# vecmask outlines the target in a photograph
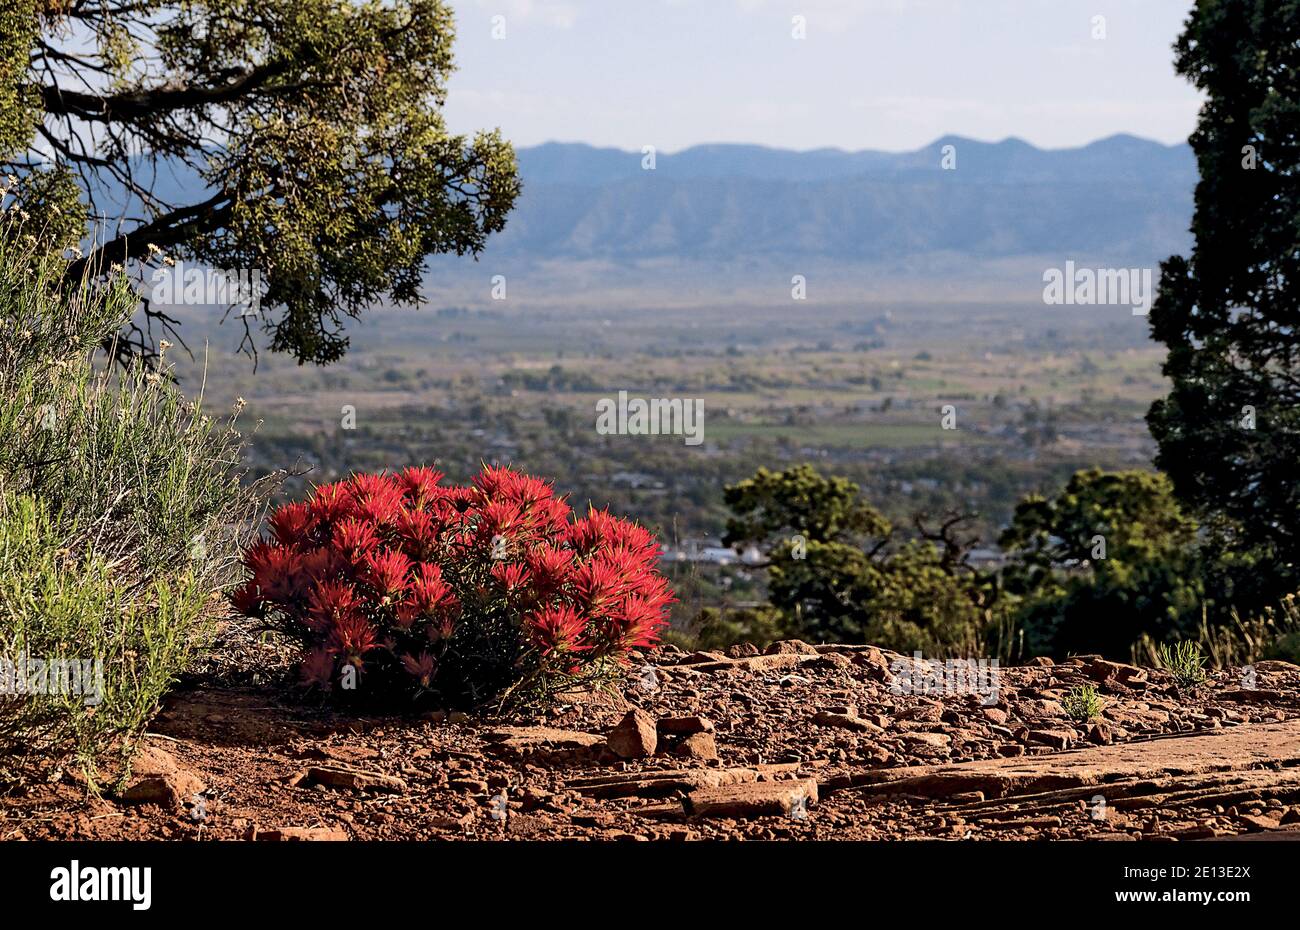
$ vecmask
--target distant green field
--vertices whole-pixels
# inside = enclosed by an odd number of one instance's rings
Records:
[[[987,444],[989,439],[965,430],[943,430],[936,419],[934,425],[914,424],[832,424],[821,423],[808,425],[752,424],[727,421],[711,424],[708,420],[706,407],[705,436],[707,442],[725,443],[744,438],[787,441],[802,446],[824,446],[841,449],[900,448],[935,446],[950,444]]]

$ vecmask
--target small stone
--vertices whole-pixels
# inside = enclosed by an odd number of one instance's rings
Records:
[[[919,722],[938,723],[943,715],[944,708],[942,704],[933,702],[927,702],[902,710],[896,714],[898,719]]]
[[[888,661],[880,650],[872,648],[852,654],[852,660],[855,664],[865,667],[870,675],[874,680],[883,682],[892,680],[893,672]]]
[[[656,722],[650,714],[637,707],[627,713],[620,722],[607,736],[607,743],[611,751],[623,759],[641,758],[654,755],[658,743]]]
[[[131,804],[151,803],[179,809],[191,801],[194,796],[203,792],[207,786],[195,774],[179,766],[174,757],[159,748],[148,746],[140,750],[133,759],[131,781],[119,797],[123,802]]]
[[[1222,832],[1210,826],[1202,825],[1174,831],[1168,834],[1182,840],[1193,840],[1212,839],[1222,835]]]
[[[981,709],[981,714],[985,719],[994,724],[1001,725],[1005,724],[1009,718],[1006,711],[996,707],[989,707]]]
[[[1280,820],[1271,816],[1260,814],[1247,814],[1239,817],[1238,819],[1250,827],[1256,830],[1275,830],[1279,826]]]
[[[920,746],[936,749],[947,749],[951,742],[951,738],[947,735],[941,733],[915,732],[904,734],[902,738],[907,743],[915,747]]]
[[[705,651],[701,650],[690,653],[683,661],[682,664],[690,664],[711,663],[720,661],[728,658],[724,653],[711,651]]]
[[[816,648],[800,640],[785,640],[771,643],[765,651],[765,655],[818,655]]]
[[[1042,719],[1061,718],[1066,716],[1065,709],[1061,703],[1050,698],[1022,702],[1020,709],[1021,717]]]
[[[673,754],[680,757],[700,761],[716,760],[718,756],[714,734],[710,732],[699,732],[690,735],[673,750]]]
[[[507,821],[506,832],[512,835],[521,836],[531,836],[543,832],[551,827],[550,819],[540,815],[522,814],[512,814]]]
[[[658,734],[687,735],[714,731],[714,725],[709,719],[701,716],[661,717],[657,722],[656,726]]]
[[[1281,701],[1283,697],[1282,692],[1270,689],[1239,689],[1224,690],[1220,695],[1222,699],[1248,703],[1272,703]]]
[[[843,669],[852,668],[854,663],[852,659],[845,655],[836,653],[828,653],[820,656],[811,667],[823,669]]]
[[[1127,684],[1146,680],[1146,671],[1134,665],[1115,662],[1099,658],[1094,658],[1087,667],[1088,675],[1098,681],[1104,681],[1112,678]]]
[[[1088,738],[1089,742],[1100,745],[1108,745],[1113,741],[1114,735],[1111,727],[1103,723],[1096,723],[1091,725],[1088,731]]]

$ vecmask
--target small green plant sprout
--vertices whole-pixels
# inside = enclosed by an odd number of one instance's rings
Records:
[[[1074,688],[1066,694],[1062,702],[1066,712],[1070,718],[1079,722],[1086,722],[1100,715],[1104,705],[1103,700],[1093,685],[1086,684]]]
[[[1207,676],[1204,666],[1206,659],[1201,653],[1199,644],[1191,641],[1181,641],[1175,644],[1161,644],[1158,650],[1158,657],[1160,665],[1171,673],[1180,686],[1194,686],[1203,683]]]

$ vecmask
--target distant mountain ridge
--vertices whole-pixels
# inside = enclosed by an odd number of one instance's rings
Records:
[[[800,151],[745,144],[711,144],[694,146],[677,153],[656,153],[656,170],[682,178],[731,177],[793,181],[813,181],[860,176],[887,177],[910,173],[940,173],[944,147],[954,146],[958,167],[950,172],[953,179],[1027,181],[1058,177],[1063,170],[1118,180],[1146,179],[1156,172],[1170,172],[1176,180],[1196,182],[1196,164],[1189,145],[1167,145],[1119,133],[1078,148],[1043,150],[1015,137],[992,143],[947,135],[916,151],[897,153],[875,150],[848,151],[834,147]],[[523,178],[542,184],[598,184],[641,176],[643,153],[576,143],[552,142],[516,150]]]
[[[1197,172],[1191,148],[1117,135],[1075,149],[1043,150],[1015,138],[991,144],[950,135],[910,153],[821,149],[801,152],[747,145],[701,145],[673,154],[656,153],[654,170],[643,170],[641,152],[553,142],[517,151],[525,191],[503,232],[488,243],[492,255],[541,259],[597,258],[618,261],[676,258],[723,260],[778,254],[870,262],[937,253],[988,259],[1032,254],[1111,255],[1151,263],[1186,246]],[[944,146],[953,146],[957,168],[943,169]]]
[[[1117,135],[1078,148],[1043,150],[1015,138],[991,144],[949,135],[911,153],[819,149],[799,152],[752,145],[701,145],[675,153],[656,153],[654,170],[642,169],[643,153],[568,143],[549,143],[517,150],[524,190],[503,232],[489,237],[483,258],[510,265],[594,260],[611,265],[686,262],[710,266],[800,258],[901,270],[907,260],[936,256],[960,278],[979,271],[994,260],[1047,256],[1053,261],[1100,261],[1116,267],[1148,266],[1187,248],[1197,170],[1191,148]],[[172,203],[191,203],[206,196],[193,176],[164,165],[157,175],[158,194]],[[439,256],[431,266],[439,276],[477,275],[478,267],[454,256]],[[122,192],[109,188],[99,206],[121,203]],[[953,145],[957,168],[943,169],[944,148]]]

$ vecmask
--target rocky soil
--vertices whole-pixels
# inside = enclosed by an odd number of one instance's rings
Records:
[[[74,772],[0,799],[0,837],[7,839],[248,839],[260,841],[374,839],[819,839],[1033,839],[1183,840],[1247,835],[1300,839],[1300,668],[1279,661],[1217,672],[1201,685],[1181,687],[1168,673],[1087,657],[997,670],[996,690],[936,686],[938,669],[870,646],[812,646],[792,640],[766,650],[734,646],[727,655],[662,649],[635,666],[620,693],[578,697],[541,716],[504,718],[436,712],[417,718],[346,716],[293,702],[282,689],[257,683],[208,683],[175,693],[154,723],[123,792],[96,798]],[[1089,721],[1070,716],[1072,689],[1094,686],[1103,708]]]

